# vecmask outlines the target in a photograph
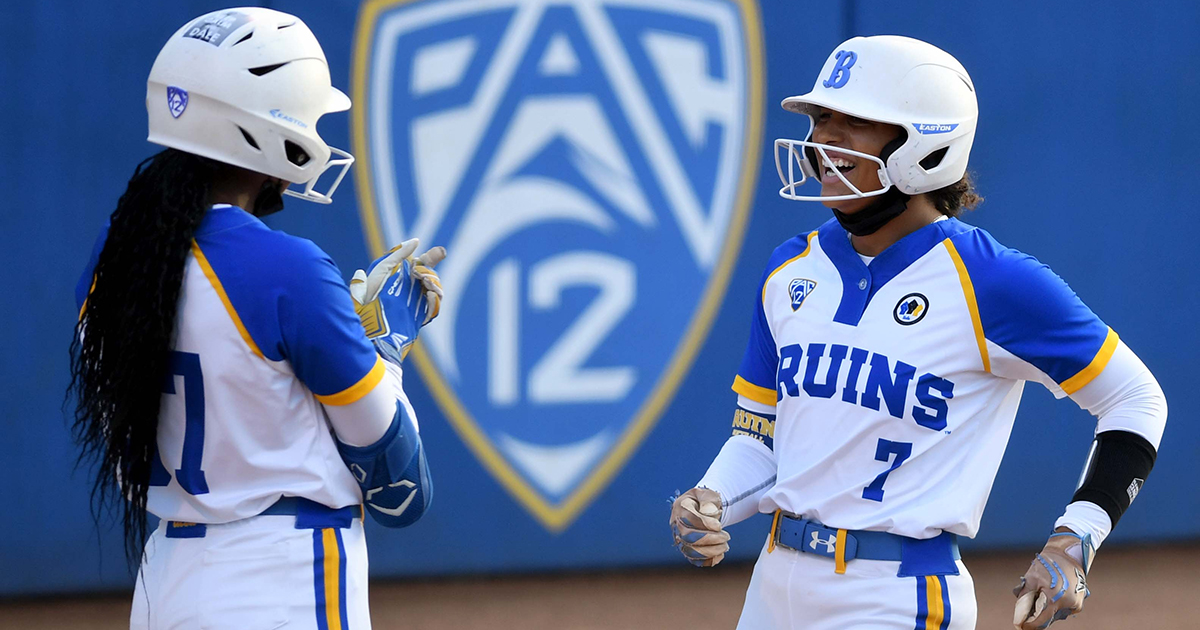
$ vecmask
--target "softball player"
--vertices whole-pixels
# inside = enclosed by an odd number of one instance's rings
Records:
[[[268,228],[259,218],[283,208],[282,194],[326,204],[354,158],[328,146],[314,130],[320,116],[350,108],[349,98],[332,86],[325,56],[309,28],[295,16],[255,7],[210,12],[172,34],[156,59],[148,81],[149,140],[168,148],[139,165],[98,243],[77,288],[80,316],[72,349],[72,391],[76,404],[75,436],[99,465],[93,493],[98,506],[116,496],[130,555],[141,559],[131,618],[132,628],[368,628],[366,551],[362,522],[364,509],[385,526],[404,527],[419,518],[430,503],[432,487],[413,409],[403,392],[400,360],[420,328],[436,315],[441,289],[431,268],[445,252],[438,248],[415,260],[412,240],[357,275],[349,292],[335,264],[313,243]],[[325,193],[315,190],[319,176],[332,168],[337,172]],[[162,520],[147,536],[147,512]]]
[[[1154,462],[1166,419],[1166,401],[1155,379],[1130,349],[1047,267],[954,217],[979,201],[965,172],[977,121],[976,88],[956,59],[932,45],[909,38],[882,36],[850,39],[830,54],[811,92],[783,100],[784,109],[810,117],[807,140],[776,140],[776,161],[786,199],[822,201],[836,216],[816,230],[785,241],[772,255],[762,279],[746,352],[732,387],[737,396],[732,435],[697,486],[675,499],[670,521],[680,551],[696,565],[714,566],[728,549],[725,527],[763,511],[774,518],[746,595],[738,628],[867,628],[956,630],[975,627],[976,608],[971,577],[959,557],[957,538],[975,536],[1027,380],[1038,382],[1059,397],[1067,396],[1099,418],[1095,439],[1079,488],[1018,587],[1014,626],[1039,629],[1082,609],[1092,556],[1135,497]],[[797,188],[809,178],[820,180],[820,196],[804,196]],[[1039,472],[1030,471],[1030,485],[1042,482]]]

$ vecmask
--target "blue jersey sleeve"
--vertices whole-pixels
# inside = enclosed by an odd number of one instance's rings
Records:
[[[256,219],[235,208],[228,208],[197,234],[195,251],[202,266],[207,266],[225,294],[253,351],[271,361],[288,361],[297,377],[325,404],[346,405],[361,399],[383,379],[385,368],[373,345],[367,340],[347,288],[336,265],[319,247],[307,240],[271,230]]]
[[[776,344],[770,329],[765,309],[765,285],[777,270],[808,251],[809,243],[816,232],[790,239],[774,251],[758,286],[756,305],[750,328],[750,334],[746,349],[732,388],[738,394],[761,404],[774,406],[778,399],[776,380],[779,358]]]
[[[1001,245],[983,230],[974,229],[952,237],[950,250],[965,277],[964,281],[973,287],[978,323],[986,340],[1045,374],[1067,394],[1073,394],[1101,372],[1117,346],[1117,335],[1088,308],[1061,278],[1034,257]],[[989,357],[983,344],[985,364],[997,376],[1007,376],[1002,357]]]
[[[381,357],[366,337],[347,287],[336,264],[316,246],[306,242],[311,248],[311,256],[304,256],[309,265],[306,273],[290,276],[291,281],[280,294],[278,304],[282,356],[287,358],[297,375],[323,404],[344,405],[359,400],[382,380],[385,370]]]

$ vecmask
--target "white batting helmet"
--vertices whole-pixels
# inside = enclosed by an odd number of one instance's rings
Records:
[[[926,42],[902,36],[855,37],[838,46],[825,63],[811,92],[782,100],[783,109],[810,117],[810,130],[804,141],[779,139],[775,142],[777,171],[784,185],[779,194],[788,199],[815,201],[868,197],[883,194],[893,185],[904,194],[917,195],[957,183],[965,174],[978,118],[976,94],[971,79],[961,64],[953,56]],[[815,116],[821,107],[867,120],[899,126],[907,132],[902,143],[883,159],[811,142]],[[869,159],[878,164],[881,190],[861,192],[834,167],[825,150],[831,149]],[[805,196],[797,194],[795,188],[820,172],[817,158],[826,163],[854,193],[837,197]],[[781,149],[788,161],[786,173],[780,161]],[[798,165],[801,179],[795,178]]]
[[[350,109],[350,98],[332,86],[326,58],[315,36],[299,18],[266,8],[247,7],[216,11],[194,19],[171,36],[157,56],[148,80],[146,104],[149,116],[149,141],[305,186],[301,191],[287,190],[285,194],[320,203],[330,203],[332,194],[355,159],[349,153],[328,146],[316,132],[317,121],[323,114]],[[340,171],[325,193],[314,190],[322,173],[339,166]]]

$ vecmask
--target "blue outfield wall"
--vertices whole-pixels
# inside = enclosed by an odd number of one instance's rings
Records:
[[[315,240],[348,272],[370,261],[372,248],[411,233],[451,247],[444,274],[458,304],[431,326],[405,382],[420,420],[436,482],[433,510],[414,527],[394,532],[370,525],[371,571],[377,577],[679,564],[667,530],[667,496],[696,482],[728,434],[733,395],[728,388],[744,347],[758,279],[774,245],[825,221],[827,209],[780,199],[770,149],[775,137],[804,137],[806,121],[779,108],[781,98],[808,90],[828,53],[849,34],[902,34],[932,41],[960,58],[977,85],[981,114],[971,165],[986,203],[965,219],[1049,264],[1142,356],[1166,391],[1172,414],[1154,474],[1110,540],[1116,545],[1193,538],[1200,534],[1200,500],[1191,489],[1200,445],[1192,366],[1197,349],[1195,178],[1200,121],[1192,112],[1200,94],[1200,8],[1193,2],[1127,3],[767,2],[716,0],[609,3],[590,13],[565,0],[535,12],[530,3],[305,1],[271,3],[306,20],[326,49],[334,82],[354,97],[356,113],[328,115],[319,128],[331,145],[352,149],[361,159],[328,208],[293,201],[269,225]],[[86,471],[77,471],[62,406],[76,277],[136,163],[156,150],[145,141],[144,82],[158,48],[175,29],[219,2],[77,2],[6,2],[0,10],[0,167],[6,198],[0,216],[0,328],[4,350],[0,364],[0,595],[104,590],[131,585],[116,532],[92,525]],[[973,548],[1037,548],[1072,491],[1095,425],[1087,413],[1030,386]],[[733,527],[732,558],[750,559],[758,552],[769,520],[762,516]]]

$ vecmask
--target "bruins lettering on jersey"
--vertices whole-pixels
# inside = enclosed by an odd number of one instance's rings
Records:
[[[917,378],[917,368],[902,361],[892,361],[886,355],[840,344],[831,344],[826,358],[826,343],[809,343],[807,347],[807,362],[803,360],[806,348],[800,344],[791,344],[780,349],[780,362],[778,374],[778,398],[805,395],[818,398],[834,398],[841,386],[839,400],[877,411],[881,410],[880,400],[884,402],[883,411],[896,418],[911,417],[919,425],[932,430],[943,430],[947,426],[948,400],[953,398],[954,383],[927,371]],[[916,386],[911,390],[918,403],[908,407],[910,387],[916,377]],[[860,388],[860,375],[866,373],[865,382]],[[823,376],[817,376],[822,364],[825,368]]]

